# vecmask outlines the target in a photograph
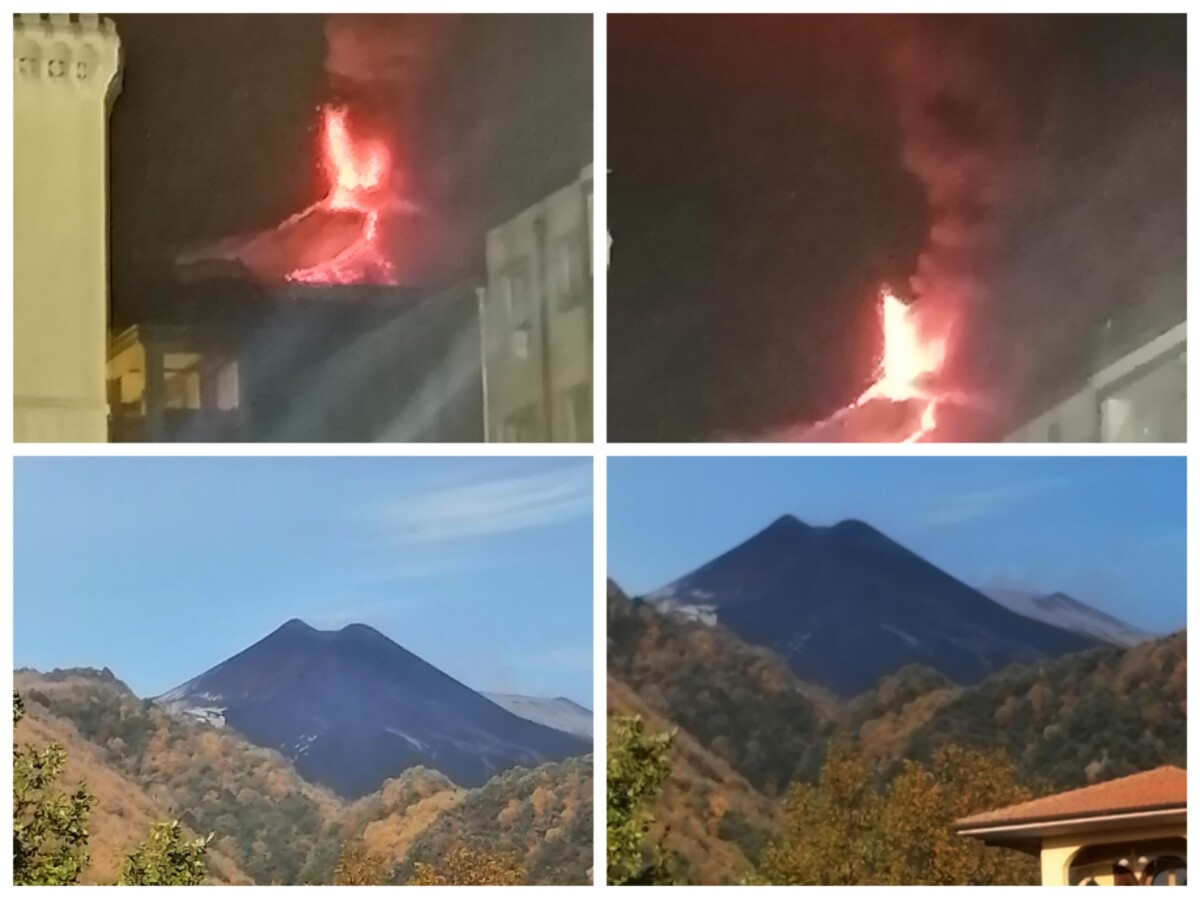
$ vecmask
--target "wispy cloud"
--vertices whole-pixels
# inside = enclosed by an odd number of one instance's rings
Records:
[[[923,519],[926,526],[937,527],[950,526],[983,519],[1005,508],[1046,491],[1065,486],[1070,480],[1063,478],[1038,478],[1020,481],[1013,481],[993,486],[975,487],[949,492],[931,499],[925,506]]]
[[[449,485],[393,503],[384,512],[384,523],[398,541],[411,544],[426,544],[494,536],[543,527],[591,514],[592,504],[592,481],[590,464],[557,465],[550,470],[533,474],[512,475]]]

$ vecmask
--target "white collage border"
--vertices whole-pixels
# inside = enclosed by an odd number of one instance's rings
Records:
[[[115,445],[12,444],[12,329],[8,327],[8,362],[0,368],[0,395],[7,406],[0,427],[10,458],[0,474],[0,492],[9,511],[2,521],[6,637],[3,642],[6,678],[12,673],[13,533],[13,458],[25,456],[573,456],[594,458],[594,672],[595,758],[594,885],[558,888],[575,892],[612,889],[604,885],[605,729],[606,637],[606,513],[607,457],[613,456],[1183,456],[1192,457],[1192,444],[1129,446],[1109,444],[946,444],[912,445],[755,444],[607,444],[607,384],[606,269],[597,267],[594,282],[594,444],[361,444]],[[610,13],[768,13],[791,14],[846,12],[885,13],[918,12],[941,13],[1049,13],[1190,12],[1197,4],[1170,2],[1140,5],[1105,2],[983,2],[730,2],[694,0],[658,4],[625,0],[516,0],[485,2],[412,2],[371,0],[352,4],[338,12],[578,13],[594,15],[594,259],[607,258],[607,219],[606,16]],[[287,3],[209,3],[117,2],[105,4],[80,0],[74,3],[34,3],[20,9],[35,12],[326,13],[332,4],[299,0]],[[1195,63],[1188,54],[1188,172],[1194,174],[1199,145],[1193,98],[1199,96]],[[0,117],[4,133],[3,200],[12,209],[12,115]],[[1188,478],[1188,558],[1200,558],[1200,540],[1196,532],[1197,490]],[[1189,192],[1187,207],[1189,269],[1199,225],[1196,202]],[[740,887],[674,887],[684,894],[741,891]],[[1195,374],[1188,372],[1189,418],[1194,418],[1198,387]],[[13,271],[11,233],[0,244],[6,273]],[[1200,20],[1189,14],[1187,26],[1189,48],[1196,48]],[[1189,565],[1187,589],[1189,611],[1194,602],[1197,576]],[[5,277],[6,321],[12,322],[11,277]],[[1188,764],[1200,754],[1189,726]],[[5,857],[0,882],[11,882],[11,858]],[[1,771],[7,796],[11,788],[11,769],[6,764]],[[3,97],[12,98],[11,67],[5,76]],[[860,890],[914,890],[918,887],[856,887]],[[1188,278],[1188,310],[1194,306],[1194,283]],[[506,895],[536,890],[532,887],[511,887]],[[1188,686],[1194,693],[1197,677],[1189,673]],[[806,887],[807,892],[823,892],[833,887]],[[1001,886],[993,895],[1022,888]],[[462,887],[444,887],[450,894],[469,889]],[[945,896],[970,887],[948,887]],[[5,738],[11,746],[11,728]]]

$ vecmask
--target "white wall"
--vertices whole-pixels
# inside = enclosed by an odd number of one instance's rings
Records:
[[[107,439],[106,364],[107,322],[107,123],[110,104],[119,91],[120,45],[112,22],[94,15],[77,17],[22,15],[14,20],[14,438],[18,441],[103,441]]]
[[[1005,440],[1011,442],[1155,442],[1170,441],[1183,442],[1186,438],[1186,321],[1094,374],[1079,391],[1010,433]]]

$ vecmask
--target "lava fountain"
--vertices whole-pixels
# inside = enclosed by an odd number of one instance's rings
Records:
[[[883,347],[872,382],[856,400],[818,423],[786,428],[759,438],[774,442],[917,442],[931,439],[939,423],[939,411],[945,403],[965,401],[962,396],[944,389],[943,370],[947,348],[946,331],[934,334],[913,305],[907,304],[885,285],[879,292],[879,318],[882,330]]]
[[[940,372],[945,358],[946,342],[945,337],[927,337],[923,335],[914,310],[885,286],[880,291],[880,314],[884,343],[876,379],[850,408],[854,408],[877,399],[900,403],[913,402],[919,405],[918,425],[910,432],[898,442],[915,442],[923,440],[936,428],[938,405],[945,399],[932,387],[932,381]]]
[[[319,165],[327,183],[326,196],[273,228],[253,235],[228,238],[178,257],[180,266],[217,263],[235,263],[265,283],[284,281],[323,284],[396,284],[394,267],[382,245],[382,219],[392,212],[414,213],[416,207],[400,198],[390,150],[385,142],[353,133],[346,108],[328,105],[320,109]]]
[[[391,162],[389,150],[381,141],[354,138],[348,129],[346,109],[326,105],[322,115],[322,166],[329,180],[329,190],[325,198],[317,204],[335,213],[352,213],[359,218],[359,231],[350,243],[331,256],[314,264],[299,267],[286,275],[287,280],[311,283],[395,283],[393,268],[379,248],[379,221],[382,210],[389,205],[388,178]]]

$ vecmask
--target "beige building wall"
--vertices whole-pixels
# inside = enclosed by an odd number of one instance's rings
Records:
[[[1041,853],[1042,886],[1070,886],[1070,870],[1073,861],[1085,847],[1113,844],[1152,848],[1154,843],[1175,838],[1186,839],[1187,833],[1186,823],[1147,827],[1140,827],[1127,825],[1106,830],[1043,837]],[[1111,873],[1106,877],[1111,882]],[[1111,871],[1111,863],[1107,867]]]
[[[579,179],[488,234],[487,243],[488,284],[482,306],[488,440],[495,442],[554,441],[590,441],[592,437],[592,168],[583,169]]]
[[[93,15],[21,15],[14,19],[14,433],[15,441],[103,442],[107,437],[106,364],[107,321],[107,126],[110,107],[120,88],[120,43],[112,22]]]

